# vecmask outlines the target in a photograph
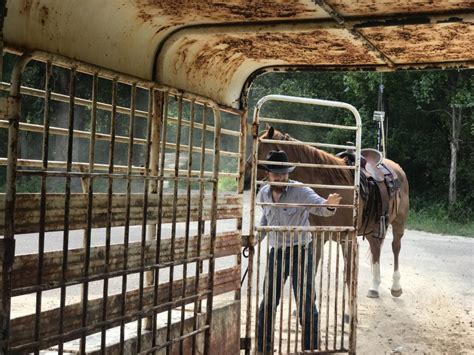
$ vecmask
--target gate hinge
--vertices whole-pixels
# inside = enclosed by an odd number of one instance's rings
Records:
[[[240,349],[243,350],[251,350],[251,338],[240,338]]]
[[[5,120],[10,118],[12,110],[11,109],[13,105],[17,100],[17,99],[10,97],[3,97],[1,98],[0,99],[0,119]]]

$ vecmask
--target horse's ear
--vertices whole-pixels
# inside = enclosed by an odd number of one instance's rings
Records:
[[[267,130],[268,130],[267,135],[267,139],[272,139],[272,138],[274,134],[274,129],[273,127],[268,125]]]

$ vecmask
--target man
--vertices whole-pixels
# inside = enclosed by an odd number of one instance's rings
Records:
[[[313,264],[313,247],[310,233],[301,233],[300,238],[296,232],[292,241],[289,233],[271,231],[268,235],[271,249],[267,261],[267,269],[264,287],[264,298],[259,307],[257,348],[261,354],[264,350],[265,342],[265,353],[273,353],[273,341],[272,337],[273,321],[280,298],[281,287],[291,273],[293,290],[295,298],[299,303],[299,320],[303,328],[302,337],[304,350],[317,349],[317,337],[318,315],[317,307],[311,301],[314,279],[312,274]],[[285,165],[275,165],[269,164],[262,167],[266,170],[267,180],[271,183],[288,183],[289,186],[266,185],[261,188],[257,196],[257,202],[263,204],[263,211],[260,223],[261,226],[309,226],[309,213],[324,216],[333,216],[336,208],[323,206],[305,207],[294,207],[271,205],[276,203],[289,204],[339,205],[341,198],[337,193],[330,194],[326,200],[320,196],[309,187],[302,187],[300,182],[289,180],[289,173],[293,171],[296,167]],[[288,163],[288,157],[285,151],[270,151],[266,159],[267,161]],[[306,287],[303,291],[304,280],[302,276],[306,261]],[[290,265],[290,254],[292,254],[292,265]],[[282,275],[283,258],[285,267]],[[311,338],[311,320],[313,333]],[[298,268],[301,273],[298,278]],[[274,265],[277,269],[275,274]],[[275,295],[273,291],[275,287]]]

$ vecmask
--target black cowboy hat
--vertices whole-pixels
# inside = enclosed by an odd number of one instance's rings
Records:
[[[262,164],[261,167],[270,172],[280,174],[288,173],[292,172],[295,168],[294,166],[266,164],[267,165]],[[280,150],[278,151],[273,150],[268,153],[268,154],[266,158],[267,161],[270,161],[287,163],[289,162],[288,157],[285,151]]]

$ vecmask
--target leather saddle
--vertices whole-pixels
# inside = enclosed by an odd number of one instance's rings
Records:
[[[397,192],[400,186],[396,172],[383,162],[384,159],[382,153],[374,149],[369,148],[361,150],[361,169],[360,190],[361,196],[364,201],[363,222],[360,231],[363,235],[371,233],[375,237],[384,238],[389,221],[390,202]],[[345,159],[348,165],[353,165],[355,161],[355,155],[353,150],[347,150],[336,155]],[[378,224],[377,230],[372,230],[368,231],[370,222],[375,220]]]

